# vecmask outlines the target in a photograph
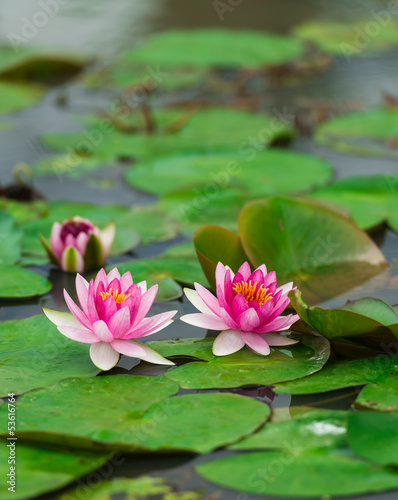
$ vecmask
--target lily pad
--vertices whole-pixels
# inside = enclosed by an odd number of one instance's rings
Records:
[[[375,18],[354,20],[349,23],[343,23],[332,21],[308,21],[294,29],[294,34],[304,41],[313,43],[325,52],[334,55],[348,58],[385,50],[398,45],[398,23],[393,19],[391,19],[391,14],[386,10],[380,12],[383,17],[383,13],[390,17],[387,23],[384,16],[382,22]]]
[[[234,153],[199,155],[173,156],[155,159],[148,162],[139,163],[130,168],[127,175],[128,182],[135,187],[161,196],[173,190],[187,186],[205,186],[204,197],[212,198],[231,184],[241,187],[248,197],[254,198],[265,197],[276,194],[285,194],[306,191],[324,184],[331,178],[332,168],[325,160],[303,153],[280,150],[256,151],[250,155],[239,156]]]
[[[392,109],[373,109],[366,111],[358,111],[338,116],[320,125],[316,131],[315,136],[316,141],[324,145],[349,154],[394,158],[398,158],[398,149],[397,145],[398,137],[398,109],[394,108]]]
[[[30,270],[16,266],[0,264],[0,299],[18,299],[34,297],[46,294],[51,290],[52,286],[51,282],[46,278],[40,274]]]
[[[382,300],[370,297],[362,298],[356,301],[348,301],[343,307],[332,309],[327,309],[316,306],[311,308],[303,301],[300,290],[295,290],[291,295],[292,302],[302,320],[331,341],[336,339],[359,343],[374,348],[382,347],[389,342],[395,342],[398,335],[398,315],[392,307]]]
[[[13,216],[15,220],[18,224],[22,224],[46,215],[48,211],[48,207],[46,202],[41,200],[37,200],[29,202],[23,202],[12,199],[0,198],[0,209],[5,212]]]
[[[187,356],[196,358],[207,361],[211,360],[214,356],[212,352],[212,345],[215,339],[209,338],[199,339],[193,338],[195,339],[168,340],[148,342],[148,345],[165,357],[176,356]]]
[[[367,385],[362,390],[355,401],[356,405],[374,410],[385,412],[398,412],[398,377],[393,371],[391,374],[384,379],[380,380],[376,383]]]
[[[266,113],[252,113],[225,108],[213,108],[201,110],[184,117],[184,111],[178,110],[168,111],[166,116],[175,118],[182,114],[180,130],[173,132],[167,132],[164,127],[154,134],[134,133],[123,132],[113,127],[112,133],[102,133],[103,127],[96,122],[86,127],[85,132],[61,133],[51,133],[43,136],[42,141],[45,146],[63,152],[67,151],[76,152],[87,157],[96,158],[103,162],[112,163],[119,159],[138,158],[142,160],[146,160],[161,156],[189,153],[213,153],[229,151],[235,151],[239,145],[248,158],[259,151],[248,143],[252,139],[256,142],[259,149],[263,149],[268,145],[278,139],[290,139],[293,134],[293,128],[285,119],[281,120]],[[155,114],[155,121],[160,119]]]
[[[274,389],[277,393],[298,394],[306,394],[319,393],[378,382],[384,379],[390,371],[394,371],[398,369],[398,355],[382,355],[364,359],[336,361],[329,361],[322,370],[308,377],[275,385]]]
[[[76,450],[72,453],[67,451],[47,448],[41,444],[37,447],[18,441],[16,445],[16,486],[14,492],[7,489],[11,486],[5,482],[10,470],[10,465],[8,458],[10,454],[7,442],[3,441],[0,447],[0,474],[4,478],[0,485],[0,495],[2,499],[26,500],[64,487],[78,478],[85,475],[101,466],[110,458],[109,454],[94,454]]]
[[[342,205],[348,209],[351,217],[360,228],[367,230],[373,229],[386,221],[395,231],[398,231],[398,216],[396,215],[398,211],[398,176],[394,174],[389,173],[382,175],[364,176],[340,179],[334,183],[311,194],[311,197],[322,202]]]
[[[381,465],[398,465],[398,415],[367,411],[351,413],[348,420],[348,438],[350,446],[358,455]]]
[[[167,372],[166,376],[179,384],[184,389],[201,389],[230,388],[248,385],[271,385],[284,381],[297,379],[319,371],[323,367],[330,355],[329,344],[324,338],[302,335],[296,337],[301,342],[293,346],[271,349],[271,354],[267,356],[261,356],[246,348],[234,354],[215,358],[208,362],[194,362],[183,365]]]
[[[244,453],[226,457],[201,464],[196,467],[197,471],[209,481],[224,487],[262,496],[277,496],[309,498],[316,497],[345,496],[384,491],[398,487],[398,476],[395,471],[387,468],[378,467],[373,464],[354,458],[348,449],[319,449],[317,450],[305,450],[299,453],[285,451]]]
[[[175,30],[162,32],[151,35],[143,45],[131,50],[126,60],[130,63],[136,63],[152,65],[159,65],[163,68],[180,66],[189,68],[204,67],[261,67],[282,64],[293,60],[303,55],[304,49],[301,42],[290,37],[273,34],[262,31],[215,29],[197,29],[195,30]]]
[[[35,104],[43,95],[43,89],[37,86],[12,83],[0,82],[0,114],[6,114],[17,111]]]
[[[14,218],[6,212],[0,211],[0,265],[4,266],[7,265],[14,264],[20,260],[22,231],[17,226]]]
[[[42,314],[25,319],[4,321],[1,324],[0,354],[2,360],[0,366],[0,397],[4,397],[11,393],[21,394],[36,388],[50,386],[65,378],[72,377],[92,377],[100,371],[89,360],[89,345],[72,341],[60,334],[55,326]]]
[[[342,293],[366,281],[388,266],[383,255],[372,239],[352,222],[339,214],[325,207],[301,200],[282,198],[270,198],[249,203],[242,210],[239,220],[239,232],[244,250],[255,267],[265,263],[271,269],[276,271],[279,282],[284,283],[292,280],[300,289],[305,300],[310,303],[316,303]]]
[[[251,436],[230,447],[231,449],[244,450],[258,449],[281,450],[285,450],[296,453],[309,449],[337,448],[344,447],[347,443],[347,424],[348,412],[344,411],[330,410],[311,410],[291,420],[275,423],[268,423],[261,429]]]
[[[19,417],[18,435],[26,439],[87,447],[100,447],[132,452],[136,451],[175,450],[205,453],[224,445],[230,444],[251,433],[264,423],[270,412],[269,407],[254,399],[227,393],[192,394],[167,398],[177,392],[179,386],[162,377],[125,376],[99,377],[89,380],[74,379],[61,382],[55,388],[38,390],[21,397],[16,404]],[[68,401],[80,394],[79,405],[70,405]],[[123,399],[115,398],[115,394],[123,394]],[[51,413],[48,410],[47,404],[51,404]],[[118,423],[110,427],[109,422]]]
[[[165,300],[172,300],[182,296],[182,288],[177,282],[185,284],[191,284],[198,282],[206,286],[206,278],[197,259],[189,257],[182,258],[180,257],[173,257],[161,256],[156,258],[135,260],[122,263],[118,267],[120,273],[124,273],[130,271],[135,282],[146,280],[149,287],[158,283],[159,288],[156,300],[160,301]]]

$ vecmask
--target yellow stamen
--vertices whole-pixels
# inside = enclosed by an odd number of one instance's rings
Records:
[[[258,284],[256,281],[253,285],[251,281],[247,282],[242,281],[242,282],[234,284],[232,288],[233,292],[237,294],[241,294],[249,304],[252,300],[256,300],[260,306],[262,305],[273,297],[272,293],[268,293],[269,288],[264,288],[263,284],[257,289]]]
[[[116,303],[121,304],[123,303],[125,299],[131,295],[132,294],[127,294],[127,295],[122,292],[119,293],[118,289],[113,292],[112,293],[112,288],[107,292],[100,292],[102,299],[105,300],[108,296],[112,296],[114,299]]]

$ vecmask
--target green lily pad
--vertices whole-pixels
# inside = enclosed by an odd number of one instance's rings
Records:
[[[231,449],[242,450],[260,449],[279,450],[286,450],[292,452],[299,453],[306,449],[339,448],[347,445],[347,424],[348,412],[344,411],[328,410],[311,410],[302,414],[291,420],[274,423],[268,423],[262,428],[254,434],[230,447]]]
[[[281,284],[292,280],[299,287],[305,300],[310,303],[316,303],[342,293],[366,281],[388,266],[383,255],[379,249],[366,233],[357,228],[354,223],[326,207],[300,200],[283,198],[270,198],[249,203],[242,210],[239,220],[239,232],[244,250],[255,267],[266,263],[269,269],[275,270]]]
[[[263,496],[276,496],[310,498],[352,495],[377,492],[398,488],[398,476],[395,471],[387,468],[378,467],[373,464],[354,458],[349,450],[343,449],[305,450],[299,453],[282,451],[244,453],[226,457],[200,464],[196,468],[198,472],[208,480],[220,486]]]
[[[35,104],[43,95],[43,89],[37,86],[22,84],[0,82],[0,114],[6,114],[17,111]]]
[[[334,55],[348,58],[385,50],[398,45],[398,23],[394,20],[389,12],[386,10],[380,11],[382,19],[381,21],[376,18],[354,20],[349,23],[343,23],[332,21],[308,21],[294,29],[293,33],[298,37],[304,41],[313,43],[325,52]],[[388,15],[388,21],[384,18]],[[374,31],[376,26],[377,34]]]
[[[247,261],[248,259],[244,250],[239,236],[233,232],[225,228],[213,225],[206,225],[197,229],[193,236],[193,240],[201,266],[207,278],[213,289],[216,289],[215,273],[218,262],[222,262],[225,265],[227,265],[236,273],[243,262]]]
[[[179,66],[191,68],[202,67],[261,67],[282,64],[293,60],[303,55],[304,50],[301,42],[292,38],[262,31],[215,29],[198,29],[194,30],[175,30],[162,32],[151,35],[143,45],[131,50],[126,60],[130,63],[136,63],[152,65],[161,65],[161,69]]]
[[[301,342],[293,346],[287,346],[283,348],[273,348],[269,356],[262,356],[246,348],[232,355],[215,358],[208,362],[194,362],[183,365],[167,372],[166,376],[179,384],[181,388],[190,389],[232,388],[247,385],[271,385],[284,381],[300,378],[319,371],[323,367],[330,355],[329,344],[324,338],[302,335],[296,338]]]
[[[376,383],[386,377],[389,372],[398,369],[398,355],[382,355],[364,359],[337,361],[329,361],[322,370],[308,377],[275,385],[274,389],[277,393],[298,394],[306,394],[319,393],[361,385]]]
[[[370,384],[363,388],[355,401],[357,405],[371,409],[386,412],[398,412],[398,377],[393,371],[390,375],[374,384]]]
[[[11,486],[7,482],[11,464],[8,462],[9,452],[6,441],[1,441],[0,446],[0,474],[3,479],[0,484],[0,495],[2,499],[26,500],[64,487],[78,478],[85,475],[101,466],[110,458],[109,454],[94,454],[76,450],[72,453],[67,451],[47,448],[41,444],[40,447],[31,446],[20,441],[16,442],[16,484],[14,492],[7,489]]]
[[[100,371],[91,362],[89,356],[89,345],[71,341],[58,332],[56,328],[43,314],[20,320],[2,321],[1,326],[0,352],[2,360],[0,366],[0,397],[5,397],[9,393],[13,392],[19,394],[41,387],[51,386],[60,380],[70,377],[92,377]]]
[[[331,166],[325,161],[307,154],[282,150],[266,150],[252,153],[253,157],[246,155],[242,158],[233,153],[199,155],[173,156],[155,159],[148,162],[139,163],[130,168],[127,175],[128,182],[135,187],[161,196],[173,190],[187,186],[205,186],[204,197],[210,198],[215,196],[231,184],[236,184],[244,190],[247,197],[256,198],[279,194],[306,191],[326,183],[330,179],[332,172]]]
[[[20,260],[22,231],[17,226],[14,218],[6,212],[0,211],[0,265],[3,266],[14,264]]]
[[[192,394],[167,398],[177,392],[179,386],[162,377],[125,376],[96,377],[90,380],[73,379],[64,381],[53,388],[34,391],[20,398],[16,404],[19,417],[18,435],[26,439],[86,447],[100,447],[132,452],[136,451],[177,450],[205,453],[224,445],[232,443],[256,430],[269,417],[269,407],[251,398],[227,393]],[[80,404],[71,406],[69,402],[79,396]],[[115,398],[115,394],[123,394],[122,400]],[[50,414],[48,409],[47,404],[52,405]],[[109,422],[118,423],[109,427]]]
[[[348,438],[350,446],[358,455],[381,465],[398,465],[398,415],[375,412],[365,411],[363,412],[354,412],[349,415],[348,424]]]
[[[197,339],[193,339],[169,340],[147,342],[149,343],[147,344],[153,349],[165,357],[176,356],[187,356],[196,358],[207,361],[211,360],[214,356],[212,352],[212,345],[215,340],[211,338]]]
[[[60,180],[64,175],[73,179],[78,179],[99,169],[111,166],[110,164],[96,157],[87,157],[74,154],[63,154],[58,155],[52,155],[44,158],[34,163],[31,167],[34,174],[39,176],[41,175],[56,174]]]
[[[334,309],[327,309],[316,306],[311,308],[303,301],[300,290],[295,290],[291,295],[292,304],[296,309],[301,319],[325,337],[331,341],[336,339],[359,343],[374,348],[382,347],[389,342],[395,342],[398,335],[398,316],[395,310],[385,302],[379,299],[368,297],[362,298],[356,301],[348,301],[344,306]]]
[[[199,500],[204,497],[201,492],[188,491],[173,493],[173,488],[165,482],[164,478],[159,478],[147,476],[143,476],[136,478],[122,478],[118,477],[103,481],[92,489],[85,490],[85,500],[113,500],[119,498],[129,500],[142,500],[155,497],[159,500]],[[57,500],[81,500],[81,486],[77,486],[74,490],[69,490],[57,497]]]
[[[172,300],[182,296],[182,288],[177,282],[185,284],[191,284],[198,282],[206,286],[206,278],[197,259],[189,257],[184,258],[180,257],[161,256],[156,258],[135,260],[124,262],[118,265],[119,272],[123,273],[130,271],[135,282],[146,280],[149,287],[155,284],[160,285],[156,299],[157,301],[168,300]]]
[[[4,211],[13,216],[18,224],[22,224],[46,215],[48,211],[48,207],[46,202],[41,200],[37,200],[29,202],[23,202],[11,199],[0,198],[0,210]]]
[[[40,274],[30,270],[16,266],[0,264],[0,299],[17,299],[28,298],[43,295],[50,291],[52,287],[51,282],[46,278]]]
[[[338,116],[320,125],[316,131],[315,136],[316,141],[324,145],[349,154],[394,158],[398,158],[398,149],[397,145],[398,137],[398,109],[394,108],[392,109],[373,109],[366,111],[358,111]]]
[[[66,133],[51,133],[43,136],[42,141],[45,146],[58,151],[74,151],[86,157],[96,158],[100,161],[110,164],[119,159],[138,158],[142,160],[147,160],[161,156],[191,153],[213,153],[229,151],[236,151],[237,147],[241,146],[244,155],[249,158],[257,154],[259,149],[263,149],[269,144],[278,139],[290,139],[293,134],[293,130],[287,118],[279,119],[266,113],[252,113],[225,108],[213,108],[198,111],[191,116],[184,118],[184,112],[180,110],[170,110],[155,115],[155,120],[164,122],[165,118],[162,113],[172,121],[181,114],[183,122],[179,131],[167,133],[164,127],[154,134],[134,133],[123,132],[113,127],[112,133],[104,133],[100,131],[104,128],[96,121],[87,126],[84,134],[80,132]],[[256,142],[258,149],[249,144],[250,138]]]
[[[311,194],[311,198],[322,202],[342,205],[348,209],[351,217],[355,221],[357,225],[363,229],[368,230],[376,227],[386,221],[395,231],[398,231],[398,194],[397,190],[398,180],[398,175],[388,173],[383,175],[363,176],[340,179],[334,183]]]

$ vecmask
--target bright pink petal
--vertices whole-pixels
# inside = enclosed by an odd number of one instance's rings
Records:
[[[236,352],[240,350],[245,344],[241,334],[241,331],[232,329],[228,329],[221,332],[216,338],[213,344],[213,353],[217,356],[223,356],[231,354]]]
[[[267,269],[265,264],[263,264],[259,266],[256,270],[260,270],[265,278],[266,274],[267,276]]]
[[[264,282],[264,276],[261,270],[260,269],[256,269],[249,278],[248,282],[252,281],[251,282],[253,286],[256,282],[258,286],[256,289],[258,289]]]
[[[213,330],[223,330],[229,327],[222,319],[214,315],[199,313],[193,313],[195,314],[190,314],[180,317],[181,321],[201,328]]]
[[[102,342],[110,342],[114,340],[114,336],[113,335],[110,331],[107,325],[103,320],[99,320],[93,324],[93,330],[98,339]]]
[[[62,254],[64,247],[64,245],[61,238],[61,233],[62,227],[60,223],[59,222],[55,222],[52,226],[50,237],[49,241],[51,249],[59,260],[61,260]]]
[[[219,311],[220,307],[219,303],[217,299],[211,292],[201,285],[197,283],[194,283],[195,288],[199,296],[208,307],[214,314],[219,315]]]
[[[120,283],[122,290],[126,290],[132,286],[133,284],[133,280],[131,274],[132,273],[128,271],[122,275],[120,279]]]
[[[117,363],[120,357],[119,353],[112,348],[111,344],[102,342],[98,342],[90,347],[90,356],[93,363],[100,369],[105,371],[109,370],[114,367]]]
[[[257,334],[252,332],[242,332],[242,337],[245,343],[252,349],[256,352],[262,355],[268,355],[270,352],[270,348],[268,344],[264,338]]]
[[[292,345],[298,343],[299,341],[281,335],[270,333],[263,333],[265,334],[261,334],[261,335],[268,344],[268,345],[273,346],[279,346]]]
[[[120,274],[117,268],[115,267],[108,273],[107,278],[108,284],[114,279],[120,280]]]
[[[257,309],[257,313],[260,319],[260,325],[264,324],[269,321],[268,320],[268,319],[274,308],[274,299],[270,299]]]
[[[231,309],[232,316],[233,318],[237,318],[244,312],[249,309],[249,306],[246,299],[241,294],[237,294],[234,298],[232,302]]]
[[[260,322],[259,316],[258,315],[255,309],[251,308],[242,313],[236,320],[238,324],[240,329],[244,331],[252,331],[259,326]]]
[[[260,327],[256,329],[256,333],[264,333],[282,331],[287,329],[300,318],[298,317],[300,316],[291,314],[287,316],[281,316],[272,321],[272,322]]]
[[[87,311],[88,289],[89,285],[88,282],[79,274],[77,274],[76,277],[75,284],[76,290],[80,305],[87,317]]]
[[[106,299],[99,298],[97,301],[96,309],[98,313],[98,319],[100,319],[107,323],[111,318],[117,311],[117,306],[114,299],[111,295],[104,298]]]
[[[94,296],[94,283],[92,279],[89,284],[88,292],[87,297],[87,311],[85,311],[87,316],[91,323],[95,323],[94,322],[99,320],[100,319],[97,311]]]
[[[94,286],[94,291],[96,295],[98,288],[98,287],[101,282],[103,285],[104,292],[108,285],[108,281],[106,273],[104,269],[102,268],[97,274],[95,279]]]
[[[129,330],[131,326],[131,321],[130,312],[128,308],[121,308],[112,316],[108,322],[108,327],[110,331],[115,338],[122,338]]]
[[[217,265],[215,274],[216,282],[216,286],[224,286],[224,278],[227,271],[227,270],[224,265],[220,262]]]
[[[221,318],[224,322],[227,327],[227,328],[234,329],[239,329],[238,324],[233,318],[230,313],[223,308],[220,308],[220,316]]]
[[[108,285],[105,291],[107,292],[111,291],[114,292],[116,291],[121,292],[120,281],[118,278],[115,278],[111,280],[108,279]]]
[[[134,320],[133,326],[138,325],[144,318],[149,311],[156,297],[158,289],[158,285],[157,284],[153,286],[147,291],[141,297],[140,307]]]
[[[142,294],[144,294],[147,290],[147,283],[146,281],[142,281],[142,282],[137,283],[137,285],[141,290]]]
[[[88,233],[80,232],[76,238],[76,246],[79,251],[82,255],[84,255],[88,240],[90,236]]]
[[[267,324],[268,323],[272,321],[276,318],[280,316],[282,312],[286,309],[287,305],[290,303],[290,299],[285,295],[284,295],[279,298],[281,299],[276,300],[273,311],[270,314],[267,320]]]
[[[59,332],[65,336],[71,339],[79,342],[91,344],[94,343],[99,342],[99,340],[95,334],[89,330],[66,326],[57,326]]]
[[[134,340],[121,340],[117,339],[111,344],[113,348],[122,354],[131,357],[139,358],[151,363],[163,365],[174,365],[174,363],[168,360],[146,345],[141,343]]]
[[[91,329],[92,325],[91,323],[84,312],[77,306],[70,296],[66,290],[65,288],[64,290],[64,297],[69,309],[76,319],[84,326],[89,329]]]
[[[238,271],[243,277],[243,278],[245,281],[250,277],[251,273],[251,270],[250,265],[246,260],[240,267]]]
[[[161,313],[152,317],[146,318],[142,320],[140,324],[132,328],[125,334],[124,338],[137,338],[145,336],[150,335],[159,331],[167,326],[178,311],[174,310],[163,313]]]

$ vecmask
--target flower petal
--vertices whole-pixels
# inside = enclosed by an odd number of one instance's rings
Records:
[[[204,287],[198,283],[195,282],[194,285],[197,292],[199,296],[208,307],[210,309],[211,309],[214,314],[219,315],[219,311],[220,307],[219,303],[216,297],[208,290]]]
[[[114,340],[114,337],[110,331],[107,325],[103,320],[99,320],[93,324],[93,330],[98,339],[102,342],[110,342]]]
[[[263,333],[265,334],[260,334],[266,341],[270,346],[279,346],[292,345],[298,343],[299,341],[281,335],[270,333]]]
[[[227,310],[222,307],[220,309],[220,316],[221,318],[224,322],[227,328],[234,329],[239,329],[238,324],[233,318],[231,314]]]
[[[282,295],[284,295],[290,292],[293,288],[293,282],[289,282],[277,288],[276,291],[277,292],[281,290],[282,290]]]
[[[213,344],[213,353],[217,356],[223,356],[231,354],[236,352],[240,350],[245,344],[241,334],[240,330],[228,329],[221,332],[216,338]]]
[[[124,338],[137,338],[149,335],[155,333],[160,330],[166,327],[172,321],[170,321],[177,312],[177,310],[174,310],[163,313],[161,313],[152,317],[144,318],[141,323],[130,329],[130,331],[125,334]]]
[[[300,316],[291,314],[286,316],[281,316],[275,319],[269,323],[263,326],[256,328],[256,333],[264,333],[282,331],[287,329],[300,318],[298,317]]]
[[[117,268],[115,267],[108,273],[107,278],[108,284],[112,282],[111,281],[115,279],[120,280],[120,274]]]
[[[215,276],[216,282],[216,286],[220,286],[223,287],[224,285],[224,281],[225,275],[227,271],[226,267],[220,262],[218,262],[216,269]]]
[[[110,331],[115,338],[122,338],[127,332],[131,326],[131,321],[130,310],[125,307],[118,310],[110,319],[107,324]]]
[[[45,308],[42,309],[44,313],[49,320],[57,326],[65,326],[78,328],[82,327],[81,323],[70,313],[56,311]]]
[[[207,314],[214,314],[214,313],[203,301],[199,296],[197,291],[188,288],[184,288],[184,292],[186,296],[191,303],[197,309],[201,312]]]
[[[115,229],[115,224],[112,220],[102,231],[100,231],[99,237],[101,244],[103,256],[103,260],[105,261],[109,255],[115,236],[116,227]]]
[[[201,328],[213,330],[223,330],[229,327],[222,319],[214,315],[199,313],[195,313],[182,316],[180,319],[184,322]]]
[[[88,289],[89,285],[88,282],[79,274],[77,274],[76,277],[75,284],[76,290],[80,305],[87,317],[87,311]]]
[[[116,350],[122,354],[132,357],[138,358],[146,361],[151,363],[163,365],[174,365],[173,362],[168,360],[152,349],[146,345],[134,340],[125,340],[117,339],[111,344]]]
[[[118,352],[114,350],[110,343],[99,342],[90,346],[90,355],[91,359],[95,366],[102,370],[106,371],[111,369],[118,363],[120,356]]]
[[[122,275],[120,279],[120,283],[122,290],[126,290],[132,286],[133,284],[133,280],[130,271],[127,271]]]
[[[237,273],[238,275],[238,273],[242,275],[244,280],[246,281],[250,276],[251,274],[251,270],[250,265],[246,260],[240,267]]]
[[[99,342],[98,338],[93,332],[83,328],[79,328],[68,326],[58,326],[58,331],[67,337],[73,340],[83,343],[91,344]]]
[[[256,352],[262,355],[268,355],[270,352],[270,348],[266,340],[258,334],[253,332],[242,332],[242,337],[245,343],[252,349]]]
[[[236,320],[239,326],[240,330],[252,332],[251,331],[259,326],[260,322],[259,316],[254,308],[249,308],[240,315]]]
[[[61,268],[63,271],[80,273],[84,271],[84,260],[82,255],[74,246],[69,246],[64,249],[61,259],[60,258]]]
[[[158,289],[157,283],[144,293],[141,297],[140,307],[134,320],[133,326],[138,325],[144,318],[149,311],[155,299]]]
[[[58,259],[59,260],[61,260],[64,245],[61,238],[61,233],[62,227],[60,223],[56,222],[52,225],[50,237],[49,241],[51,249]]]
[[[65,288],[64,290],[64,297],[69,309],[75,318],[84,326],[89,329],[91,329],[92,325],[91,323],[84,312],[77,306],[70,296],[66,290]]]

